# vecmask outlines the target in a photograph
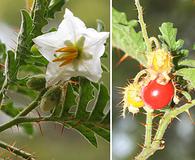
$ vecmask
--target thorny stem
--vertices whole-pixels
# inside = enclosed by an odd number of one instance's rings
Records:
[[[30,123],[37,122],[37,123],[42,122],[53,122],[66,123],[77,120],[75,119],[74,119],[71,117],[55,117],[50,116],[46,117],[19,117],[14,119],[14,120],[4,124],[0,126],[0,132],[6,131],[5,130],[10,128],[16,125],[17,125],[30,122]]]
[[[42,91],[39,95],[30,105],[26,107],[14,118],[8,122],[4,124],[0,125],[0,132],[1,132],[6,129],[8,128],[6,127],[11,125],[9,124],[15,123],[16,119],[18,119],[18,117],[20,117],[25,116],[29,113],[34,109],[36,108],[42,96],[45,92],[45,91],[46,90]]]
[[[152,138],[152,126],[153,116],[153,112],[149,111],[147,111],[146,116],[146,127],[145,125],[146,129],[145,138],[144,146],[145,148],[149,148],[151,144]]]
[[[188,112],[191,107],[195,106],[195,100],[192,100],[191,103],[189,103],[175,109],[170,109],[166,111],[164,115],[161,119],[159,123],[159,126],[156,133],[154,138],[150,146],[151,147],[144,147],[139,155],[135,157],[135,160],[146,160],[155,153],[155,152],[164,148],[164,144],[163,137],[166,130],[168,126],[174,118],[175,118],[180,114],[184,112]]]
[[[0,125],[0,132],[1,132],[9,128],[11,128],[11,127],[20,123],[27,122],[33,122],[33,120],[31,120],[26,117],[24,117],[20,119],[21,116],[25,116],[29,113],[34,109],[36,108],[42,96],[45,92],[45,90],[43,90],[39,95],[29,106],[25,107],[23,111],[22,111],[14,118],[8,122],[4,124]],[[29,160],[34,160],[30,154],[25,152],[25,151],[18,149],[15,147],[9,146],[9,145],[5,143],[0,141],[0,148],[6,149],[7,150],[12,152],[10,153],[13,153],[19,156]],[[39,119],[40,121],[42,120],[40,119]]]
[[[145,41],[147,47],[147,51],[150,52],[152,51],[152,49],[150,41],[148,37],[148,34],[146,29],[146,25],[143,18],[143,10],[141,5],[140,4],[139,0],[135,0],[135,4],[137,8],[138,14],[138,18],[141,28],[143,37]]]
[[[91,123],[84,120],[83,121],[79,120],[74,117],[71,116],[67,117],[63,117],[65,116],[61,117],[55,116],[56,117],[50,116],[46,116],[48,117],[19,117],[15,119],[13,120],[15,121],[11,121],[1,126],[0,127],[0,132],[2,132],[16,125],[22,124],[30,122],[30,123],[37,122],[35,123],[44,122],[57,122],[61,124],[71,124],[73,122],[82,123],[88,125],[92,124]],[[103,127],[105,125],[101,125],[98,123],[96,123],[95,126]]]
[[[32,155],[24,151],[13,146],[8,144],[1,141],[0,142],[0,148],[2,148],[20,157],[28,160],[35,160]]]

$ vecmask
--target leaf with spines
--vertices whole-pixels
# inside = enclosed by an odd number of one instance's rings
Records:
[[[33,53],[32,54],[31,49],[33,45],[32,39],[42,34],[42,29],[46,24],[47,26],[48,20],[49,18],[53,18],[55,13],[58,11],[60,11],[63,6],[66,2],[66,0],[35,0],[31,16],[26,9],[21,11],[22,19],[21,29],[20,30],[18,44],[16,54],[17,52],[17,56],[18,66],[19,66],[23,64],[31,64],[35,66],[46,66],[47,64],[44,59],[44,57],[42,61],[40,57],[32,57]]]
[[[94,88],[90,81],[86,79],[82,78],[81,78],[80,82],[80,86],[79,99],[78,108],[76,114],[76,118],[79,119],[84,120],[88,118],[89,116],[89,112],[87,112],[86,108],[91,101],[92,100],[94,99]]]
[[[54,113],[59,113],[61,114],[52,114],[51,117],[59,117],[59,119],[64,119],[66,116],[66,119],[71,119],[65,124],[64,124],[60,121],[65,127],[71,127],[78,131],[81,134],[92,144],[97,147],[97,143],[95,135],[98,135],[108,141],[110,140],[109,131],[109,114],[104,113],[104,111],[107,106],[109,99],[109,94],[107,88],[102,84],[93,84],[88,80],[84,78],[80,78],[79,88],[79,92],[77,94],[73,89],[73,84],[69,83],[67,84],[66,89],[66,93],[64,102],[64,106],[60,109],[62,110],[61,113],[57,107],[54,111]],[[92,109],[91,110],[87,109],[89,108],[89,103]],[[72,110],[71,109],[72,107],[76,107],[76,109]],[[98,96],[94,99],[94,94]],[[96,93],[93,92],[98,92]]]
[[[32,18],[31,18],[29,13],[25,10],[21,10],[21,14],[22,18],[21,26],[18,39],[18,45],[16,50],[17,56],[17,60],[19,64],[21,63],[25,63],[24,62],[25,59],[27,55],[28,57],[30,53],[30,49],[32,44],[32,38],[33,38],[31,34],[33,27],[33,23]]]
[[[46,18],[47,18],[47,17],[49,2],[48,0],[35,0],[35,4],[32,12],[33,25],[33,29],[32,34],[31,32],[33,38],[42,34],[42,29],[48,22]]]
[[[144,66],[148,65],[147,64],[147,61],[145,53],[146,49],[146,46],[141,32],[136,32],[135,28],[137,25],[138,24],[137,21],[133,20],[131,21],[127,21],[127,19],[124,13],[120,13],[120,12],[114,9],[113,10],[113,23],[112,27],[113,31],[112,35],[113,39],[112,38],[113,43],[113,47],[120,49],[128,55],[135,59],[141,64]]]
[[[76,98],[77,96],[71,84],[69,82],[66,89],[65,101],[64,102],[63,108],[61,114],[61,116],[70,115],[69,110],[70,112],[71,107],[75,106],[76,104],[77,106]]]

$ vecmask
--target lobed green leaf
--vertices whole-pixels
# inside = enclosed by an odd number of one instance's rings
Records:
[[[161,33],[161,35],[159,35],[160,40],[161,40],[167,44],[170,49],[170,51],[176,51],[182,48],[184,44],[184,41],[180,39],[178,41],[177,38],[177,29],[173,27],[173,23],[167,22],[165,23],[163,23],[159,29]]]
[[[121,13],[114,9],[113,10],[113,14],[112,31],[113,29],[112,35],[113,47],[120,49],[127,54],[138,61],[138,62],[144,66],[146,66],[147,62],[146,55],[145,56],[146,46],[141,32],[136,32],[135,28],[137,25],[138,24],[137,21],[133,20],[131,21],[127,21],[127,19],[124,13]]]
[[[186,66],[194,68],[195,66],[195,60],[191,59],[186,59],[181,61],[180,60],[179,65]]]
[[[176,75],[184,77],[182,78],[189,82],[189,85],[193,88],[195,88],[195,75],[194,77],[195,73],[195,68],[183,68],[181,69],[177,71],[176,70]]]

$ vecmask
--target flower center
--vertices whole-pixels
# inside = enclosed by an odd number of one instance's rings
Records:
[[[54,62],[59,62],[62,64],[58,65],[61,67],[70,63],[79,56],[79,49],[77,47],[73,46],[68,46],[66,47],[61,48],[57,50],[56,49],[56,54],[60,54],[60,55],[56,57],[53,61]]]

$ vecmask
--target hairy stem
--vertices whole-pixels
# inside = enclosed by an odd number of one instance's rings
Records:
[[[137,8],[138,14],[138,18],[141,28],[143,37],[145,41],[147,47],[147,51],[150,52],[152,51],[152,49],[150,41],[148,37],[147,28],[146,30],[146,25],[143,18],[143,10],[141,5],[140,4],[139,0],[135,0],[135,4]]]
[[[7,151],[20,157],[28,160],[35,160],[32,155],[22,150],[15,147],[4,142],[0,141],[0,148],[3,148],[4,150],[8,150]]]
[[[159,49],[160,48],[160,44],[157,38],[155,37],[150,37],[149,39],[151,46],[153,42],[154,42],[156,49]]]
[[[153,112],[149,111],[147,111],[146,118],[146,126],[145,141],[144,146],[145,148],[149,148],[151,144],[152,138],[152,124],[153,116]]]
[[[151,147],[144,147],[139,155],[135,157],[135,160],[146,160],[155,153],[155,152],[164,148],[164,144],[163,137],[168,126],[174,118],[175,118],[180,114],[184,112],[188,112],[191,107],[195,106],[195,100],[194,100],[189,103],[175,109],[170,109],[166,111],[164,115],[161,119],[159,123],[159,126],[156,133],[154,138],[150,146]]]

